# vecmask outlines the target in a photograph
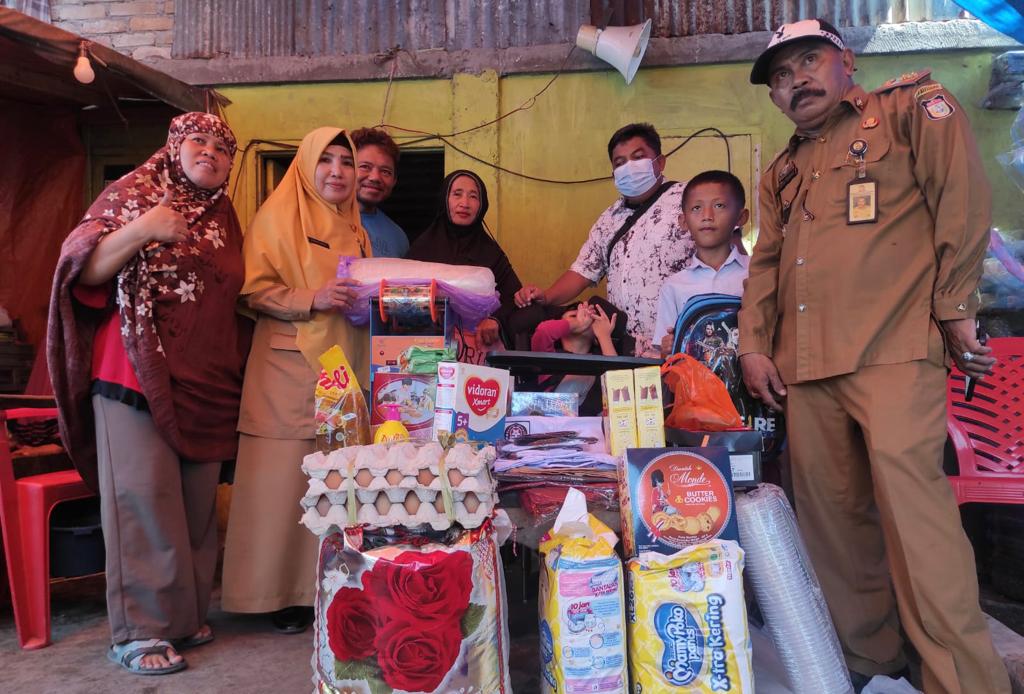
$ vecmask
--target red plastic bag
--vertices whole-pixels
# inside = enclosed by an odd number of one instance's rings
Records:
[[[661,372],[667,386],[674,396],[674,404],[665,421],[666,427],[708,431],[719,431],[742,427],[742,421],[724,383],[699,361],[686,354],[674,354],[663,363]]]

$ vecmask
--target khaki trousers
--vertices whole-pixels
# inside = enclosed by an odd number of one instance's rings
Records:
[[[114,643],[150,638],[179,639],[195,633],[205,622],[213,584],[218,549],[215,502],[221,464],[198,463],[180,459],[160,435],[148,413],[96,394],[91,400],[95,412],[102,523],[106,553],[107,609]]]
[[[973,551],[964,533],[952,489],[941,468],[946,432],[945,369],[924,360],[901,364],[864,367],[852,374],[788,386],[787,416],[793,478],[799,524],[851,670],[868,675],[892,673],[904,665],[900,623],[921,657],[925,694],[1009,694],[1010,686],[1004,666],[993,647],[987,624],[980,609]]]
[[[299,502],[308,489],[308,481],[300,466],[304,456],[315,451],[314,439],[297,440],[273,439],[240,434],[239,444],[226,539],[221,604],[224,611],[244,613],[270,612],[292,606],[313,606],[317,581],[318,539],[299,522],[303,511]]]

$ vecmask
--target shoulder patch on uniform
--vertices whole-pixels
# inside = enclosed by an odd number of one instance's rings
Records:
[[[877,93],[882,93],[897,88],[917,84],[929,78],[932,70],[929,69],[912,72],[908,72],[887,81],[880,87],[873,92]]]
[[[931,82],[930,83],[923,85],[916,90],[914,94],[914,100],[920,100],[924,97],[934,92],[943,90],[944,88],[939,82]]]
[[[954,106],[941,93],[920,103],[926,112],[928,118],[932,120],[941,120],[952,116],[955,110]]]

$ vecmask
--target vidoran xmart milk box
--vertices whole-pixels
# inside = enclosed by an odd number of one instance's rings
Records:
[[[436,441],[440,432],[450,432],[455,434],[457,440],[494,442],[503,437],[505,419],[509,398],[510,376],[506,370],[454,362],[439,362],[438,369],[433,436]]]

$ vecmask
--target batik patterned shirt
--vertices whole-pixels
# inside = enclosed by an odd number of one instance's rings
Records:
[[[616,244],[609,255],[607,250],[612,238],[634,211],[621,197],[602,213],[592,227],[571,270],[595,283],[606,277],[608,300],[628,315],[627,330],[637,341],[636,354],[641,356],[652,344],[656,319],[659,292],[665,278],[683,269],[694,252],[694,246],[689,233],[677,225],[685,183],[675,183],[658,199]]]

